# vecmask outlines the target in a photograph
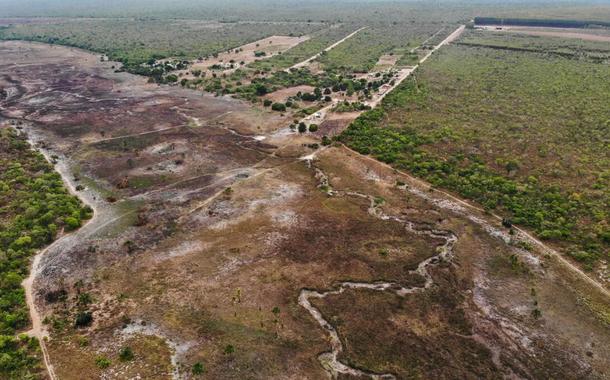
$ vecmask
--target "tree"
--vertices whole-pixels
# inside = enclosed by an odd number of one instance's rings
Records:
[[[316,124],[311,124],[309,127],[309,132],[313,132],[311,133],[318,131],[318,125]]]
[[[258,96],[262,96],[268,93],[268,91],[267,87],[261,84],[256,84],[255,87],[255,91]]]
[[[307,127],[305,123],[304,122],[300,122],[298,128],[299,133],[305,133],[307,131]]]
[[[286,111],[286,105],[282,103],[273,103],[271,107],[272,110],[282,112]]]
[[[272,105],[273,102],[271,100],[267,99],[266,98],[263,102],[264,107],[268,107]]]

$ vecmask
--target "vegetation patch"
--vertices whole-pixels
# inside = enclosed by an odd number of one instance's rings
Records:
[[[191,59],[207,56],[230,49],[273,35],[303,35],[321,28],[323,24],[301,23],[275,23],[253,22],[222,23],[210,21],[159,19],[71,19],[41,24],[16,24],[0,30],[0,39],[36,41],[77,47],[105,54],[112,60],[121,62],[128,71],[145,75],[154,75],[154,68],[150,66],[157,60],[172,57]]]
[[[61,231],[78,228],[83,221],[91,217],[92,210],[67,191],[60,176],[40,153],[31,150],[25,138],[9,128],[0,128],[0,135],[0,224],[0,351],[2,358],[0,362],[0,377],[14,379],[33,378],[40,372],[39,351],[36,339],[24,337],[15,338],[15,334],[29,325],[29,317],[22,282],[28,274],[31,256],[39,249],[52,242]]]
[[[457,46],[444,49],[418,72],[386,97],[379,108],[364,113],[340,136],[340,140],[356,150],[424,178],[435,186],[446,188],[478,202],[486,208],[507,215],[513,222],[533,229],[541,238],[555,242],[586,268],[591,268],[600,257],[608,260],[610,237],[608,216],[609,212],[610,160],[607,147],[609,133],[610,73],[603,64],[579,61],[577,66],[573,60],[535,53],[479,48],[465,48]]]

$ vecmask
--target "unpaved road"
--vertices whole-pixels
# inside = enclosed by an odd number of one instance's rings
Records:
[[[385,96],[393,90],[399,85],[407,78],[423,63],[429,58],[432,54],[443,46],[455,40],[462,34],[465,29],[465,25],[462,25],[432,49],[420,60],[418,64],[410,68],[401,70],[398,77],[395,81],[394,85],[384,93],[380,95],[375,99],[367,102],[368,105],[374,108],[385,98]]]
[[[297,69],[306,66],[319,57],[323,52],[327,52],[331,50],[358,33],[363,30],[367,28],[367,26],[360,28],[338,41],[329,46],[322,51],[307,59],[294,65],[284,71],[289,71],[292,69]]]
[[[82,191],[76,191],[76,184],[65,158],[60,157],[54,168],[61,176],[65,185],[72,194],[78,197],[85,204],[91,207],[94,213],[92,218],[81,228],[69,234],[64,234],[47,247],[36,254],[33,259],[31,268],[28,276],[22,283],[25,293],[26,302],[29,310],[32,327],[27,333],[30,337],[35,337],[39,340],[45,366],[51,380],[57,380],[58,378],[51,363],[46,344],[48,332],[42,323],[41,315],[36,304],[33,286],[37,276],[42,272],[41,261],[55,252],[59,252],[71,246],[77,245],[96,232],[126,215],[117,215],[113,208],[103,204],[102,196],[89,189]],[[25,129],[30,143],[34,148],[42,138],[36,135],[35,130]],[[53,153],[45,149],[39,149],[48,162],[52,162],[51,157]]]

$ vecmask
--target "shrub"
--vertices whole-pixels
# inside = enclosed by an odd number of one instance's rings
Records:
[[[192,368],[191,372],[195,375],[200,375],[204,373],[205,372],[205,368],[203,364],[200,362],[196,362],[192,367]]]
[[[70,217],[65,218],[66,229],[69,230],[73,230],[79,228],[81,224],[80,220],[74,217],[70,216]]]
[[[96,356],[95,362],[98,368],[103,369],[107,368],[110,366],[111,362],[109,359],[104,356],[98,356],[97,358]]]
[[[119,352],[119,359],[124,362],[133,360],[134,356],[132,349],[130,347],[126,346],[127,347],[123,347]]]
[[[264,107],[268,107],[272,105],[272,101],[268,99],[265,99],[263,102]]]
[[[85,312],[80,312],[76,315],[74,324],[76,328],[85,327],[90,325],[93,321],[93,317],[91,312],[87,311]]]
[[[316,124],[311,124],[309,127],[309,132],[313,132],[311,133],[318,131],[318,125]]]

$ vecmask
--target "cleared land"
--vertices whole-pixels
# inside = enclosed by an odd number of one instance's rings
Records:
[[[610,293],[608,286],[608,109],[608,46],[603,42],[468,30],[455,29],[479,12],[507,11],[512,7],[461,4],[307,2],[287,0],[283,8],[267,1],[123,0],[118,8],[96,9],[88,2],[62,0],[49,14],[71,4],[70,15],[105,15],[111,18],[0,20],[0,38],[33,38],[105,52],[126,63],[126,68],[149,78],[118,72],[119,64],[81,50],[30,42],[0,42],[0,132],[18,130],[38,149],[52,161],[59,175],[29,169],[25,181],[12,169],[0,182],[0,215],[24,214],[8,227],[12,241],[0,247],[0,287],[10,289],[1,305],[0,376],[43,378],[42,355],[51,379],[194,379],[431,379],[518,378],[605,379],[610,370]],[[23,290],[18,286],[33,250],[17,254],[13,245],[41,235],[38,214],[57,202],[39,198],[48,188],[36,177],[47,173],[53,180],[52,189],[77,202],[63,190],[67,187],[89,207],[68,223],[85,225],[59,238],[37,254]],[[581,9],[557,6],[553,17],[566,17],[565,9],[597,18],[604,7]],[[16,332],[28,330],[23,292],[30,308],[32,340],[15,337]],[[22,151],[7,150],[0,134],[0,158],[22,157]],[[21,183],[41,191],[20,191],[15,202],[10,186]],[[289,68],[313,56],[320,58],[301,69]],[[536,15],[541,9],[529,3],[521,8]],[[0,218],[0,238],[8,226]],[[59,215],[57,225],[67,225],[68,219]]]
[[[372,26],[362,31],[335,48],[321,55],[318,60],[326,71],[349,72],[369,72],[384,54],[388,54],[394,51],[401,52],[415,47],[439,30],[439,25],[435,23],[421,23],[414,25],[410,23],[399,23],[385,26]],[[447,28],[447,33],[455,29],[455,25]]]
[[[486,26],[481,28],[489,31],[514,33],[538,36],[571,38],[589,41],[610,42],[610,35],[606,29],[593,29],[577,30],[565,28],[524,27],[511,26]]]
[[[190,70],[207,70],[214,66],[218,66],[223,72],[228,72],[241,66],[247,65],[255,61],[278,55],[296,45],[308,40],[308,36],[299,37],[277,36],[271,36],[239,47],[228,52],[224,52],[213,56],[204,60],[198,60],[190,66]]]
[[[526,34],[493,32],[489,31],[474,30],[469,30],[459,42],[461,44],[506,50],[538,53],[543,54],[548,54],[565,58],[584,59],[606,64],[610,58],[610,50],[607,43],[591,40],[576,38],[568,38],[560,36],[555,37],[547,36],[530,36]]]

